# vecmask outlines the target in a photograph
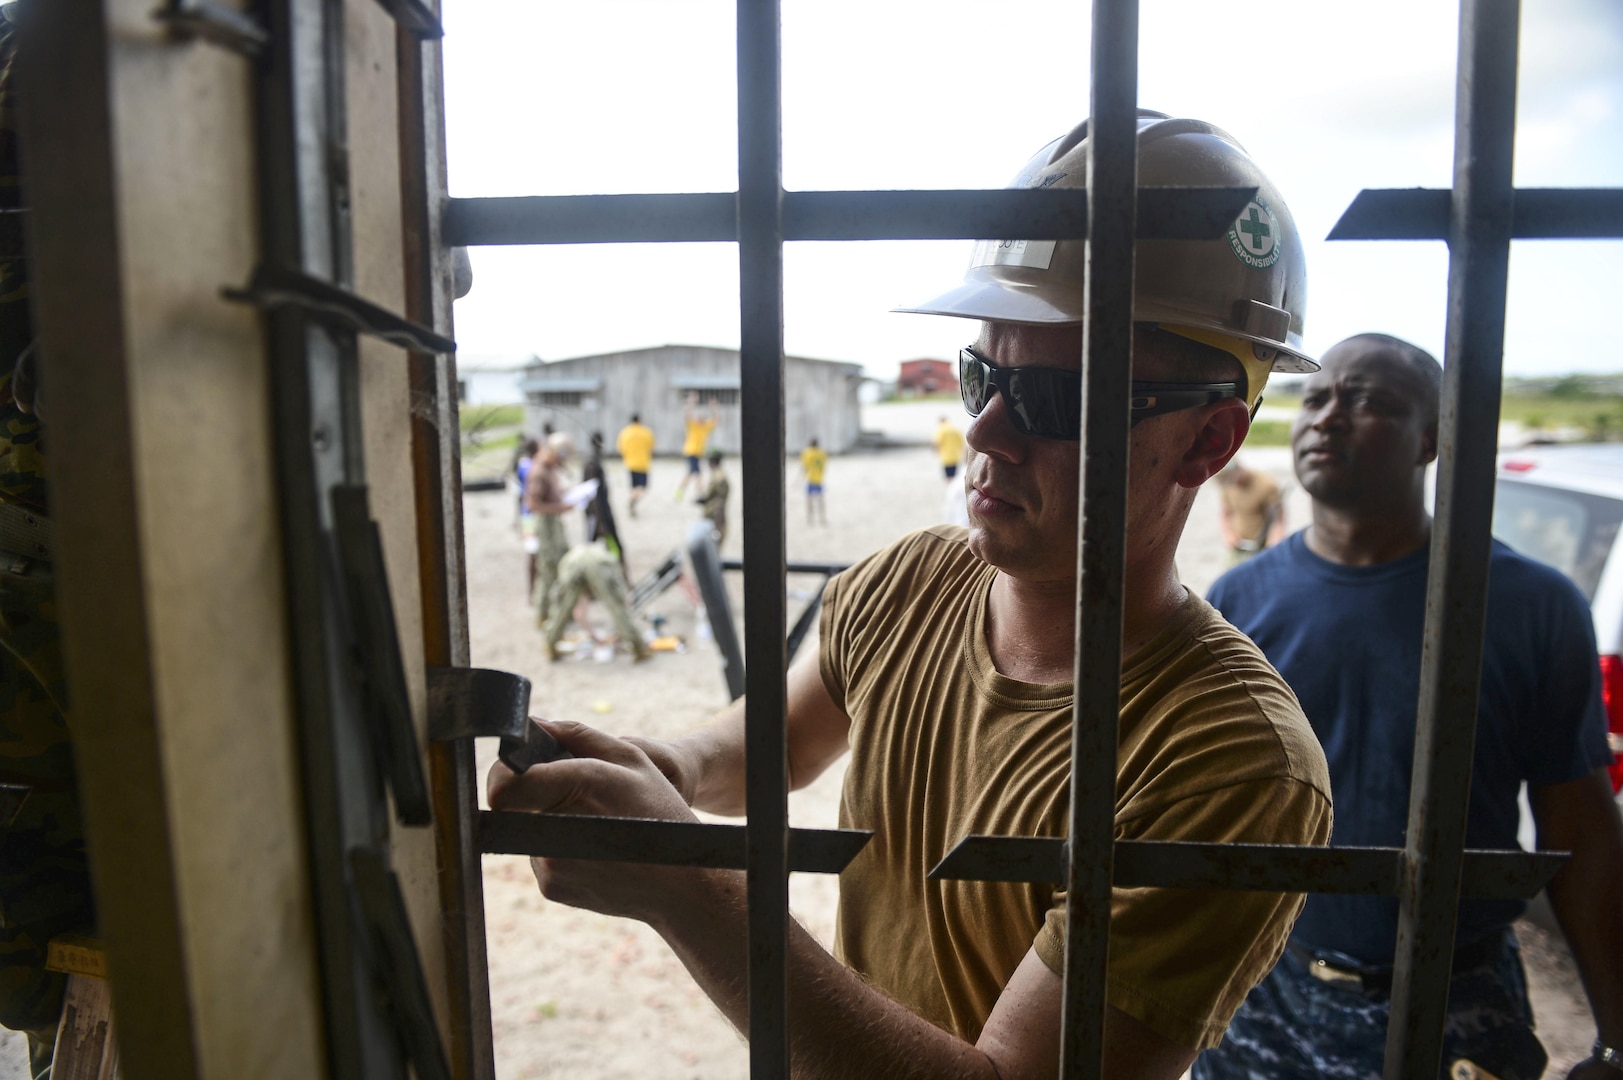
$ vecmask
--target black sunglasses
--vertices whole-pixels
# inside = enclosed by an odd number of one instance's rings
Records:
[[[1013,426],[1023,435],[1077,441],[1081,434],[1081,373],[1073,370],[1040,366],[994,367],[972,347],[964,347],[960,354],[960,390],[965,407],[970,416],[978,417],[990,402],[993,391],[1001,392]],[[1131,426],[1152,417],[1241,396],[1240,384],[1233,381],[1205,383],[1135,381],[1131,382]]]

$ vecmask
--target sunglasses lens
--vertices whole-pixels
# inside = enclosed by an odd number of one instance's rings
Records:
[[[1068,370],[1038,367],[1018,367],[994,369],[969,348],[960,353],[960,390],[966,409],[971,416],[979,416],[988,405],[992,394],[1001,390],[1005,398],[1004,406],[1014,427],[1024,435],[1057,439],[1074,440],[1080,438],[1080,373]]]
[[[962,399],[966,409],[971,416],[979,416],[988,402],[992,388],[987,365],[965,350],[960,356],[960,385]]]
[[[1011,367],[1008,371],[1008,392],[1006,404],[1014,425],[1025,435],[1038,435],[1043,438],[1079,438],[1083,429],[1083,412],[1081,375],[1051,367]]]
[[[1080,375],[1076,372],[1047,368],[1023,368],[1010,370],[1009,407],[1016,424],[1025,434],[1054,439],[1074,440],[1080,437]]]

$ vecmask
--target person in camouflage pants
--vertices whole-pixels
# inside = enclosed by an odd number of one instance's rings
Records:
[[[37,1075],[49,1064],[66,977],[44,969],[48,943],[60,933],[86,933],[94,927],[94,909],[78,796],[74,757],[66,719],[65,690],[52,574],[49,566],[0,553],[0,783],[23,795],[20,804],[9,798],[5,810],[16,812],[0,834],[0,1024],[29,1034],[31,1060]]]
[[[1223,1040],[1224,1055],[1205,1054],[1193,1074],[1208,1080],[1269,1080],[1288,1077],[1321,1078],[1325,1080],[1378,1080],[1382,1076],[1390,999],[1391,967],[1372,969],[1365,974],[1331,979],[1313,973],[1315,961],[1292,947],[1248,999],[1248,1007],[1232,1022]],[[1443,1037],[1443,1067],[1460,1060],[1491,1064],[1504,1080],[1540,1077],[1548,1055],[1535,1035],[1525,976],[1514,936],[1506,934],[1494,939],[1479,961],[1459,968],[1451,977]],[[1348,970],[1356,970],[1357,961],[1343,957]]]
[[[94,932],[95,917],[69,728],[52,565],[37,551],[12,551],[0,544],[0,802],[0,1024],[29,1034],[31,1068],[37,1077],[48,1072],[66,977],[44,970],[48,943],[58,934]],[[39,392],[27,270],[20,251],[0,253],[0,515],[45,523],[48,508]],[[16,6],[0,9],[0,210],[25,208],[20,178],[13,71],[16,28],[9,16]]]
[[[652,654],[634,623],[627,606],[625,586],[618,560],[600,542],[572,547],[559,562],[549,606],[550,612],[546,625],[545,635],[548,658],[557,659],[556,647],[577,603],[585,596],[595,599],[606,608],[619,635],[640,662]]]
[[[536,608],[537,626],[547,626],[550,601],[558,575],[558,565],[568,548],[563,516],[574,508],[563,500],[565,488],[563,466],[573,452],[573,443],[566,435],[553,434],[544,441],[527,478],[524,496],[524,508],[536,533],[533,542],[534,585],[531,599]]]

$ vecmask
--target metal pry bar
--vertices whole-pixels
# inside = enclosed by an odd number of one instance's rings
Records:
[[[359,333],[380,339],[408,350],[431,354],[454,353],[457,347],[453,340],[387,310],[344,289],[300,271],[261,264],[246,288],[222,288],[222,295],[229,300],[251,304],[268,310],[285,306],[297,307]]]
[[[389,13],[400,27],[420,40],[429,40],[443,38],[444,32],[442,24],[432,9],[420,0],[378,0],[379,6]]]
[[[1079,238],[1087,233],[1087,193],[1085,189],[926,190],[922,191],[789,191],[783,193],[783,239],[819,241],[890,239]],[[736,193],[656,194],[461,198],[448,201],[444,222],[445,241],[453,246],[545,243],[670,242],[730,242],[738,238]],[[1144,188],[1138,193],[1137,234],[1141,239],[1212,238],[1223,236],[1256,192],[1254,187],[1229,188]]]
[[[269,44],[269,36],[259,21],[249,14],[209,0],[172,0],[167,5],[153,12],[153,18],[166,26],[173,37],[182,41],[201,40],[230,49],[250,58],[259,56]]]
[[[439,1034],[426,979],[420,964],[405,903],[398,879],[379,852],[364,847],[351,850],[349,863],[357,901],[371,932],[369,960],[384,1004],[392,1016],[394,1031],[420,1080],[452,1080],[452,1075]]]
[[[331,496],[334,529],[341,569],[346,580],[353,645],[365,682],[364,710],[375,750],[386,769],[400,822],[417,827],[431,823],[432,811],[413,724],[379,528],[368,512],[367,488],[363,485],[333,485]]]
[[[1392,848],[1289,846],[1176,842],[1117,841],[1113,880],[1115,886],[1298,891],[1344,894],[1394,895],[1398,889],[1400,850]],[[1063,881],[1069,860],[1066,841],[1056,838],[970,837],[959,842],[927,876],[933,880]],[[1467,850],[1463,866],[1461,895],[1483,898],[1527,900],[1538,893],[1566,861],[1566,853]]]
[[[1598,239],[1623,238],[1623,188],[1523,188],[1513,191],[1512,239]],[[1332,240],[1448,240],[1451,225],[1452,190],[1416,188],[1412,189],[1365,189],[1356,196],[1326,238]]]
[[[745,869],[746,826],[689,822],[506,811],[485,811],[480,814],[480,851],[491,853],[733,869]],[[797,872],[840,874],[873,835],[867,830],[821,830],[793,828],[788,831],[788,869]]]

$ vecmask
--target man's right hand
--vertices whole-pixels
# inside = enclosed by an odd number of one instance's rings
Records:
[[[688,804],[692,805],[696,795],[698,763],[692,759],[692,755],[675,742],[638,736],[627,736],[624,740],[642,750]]]

